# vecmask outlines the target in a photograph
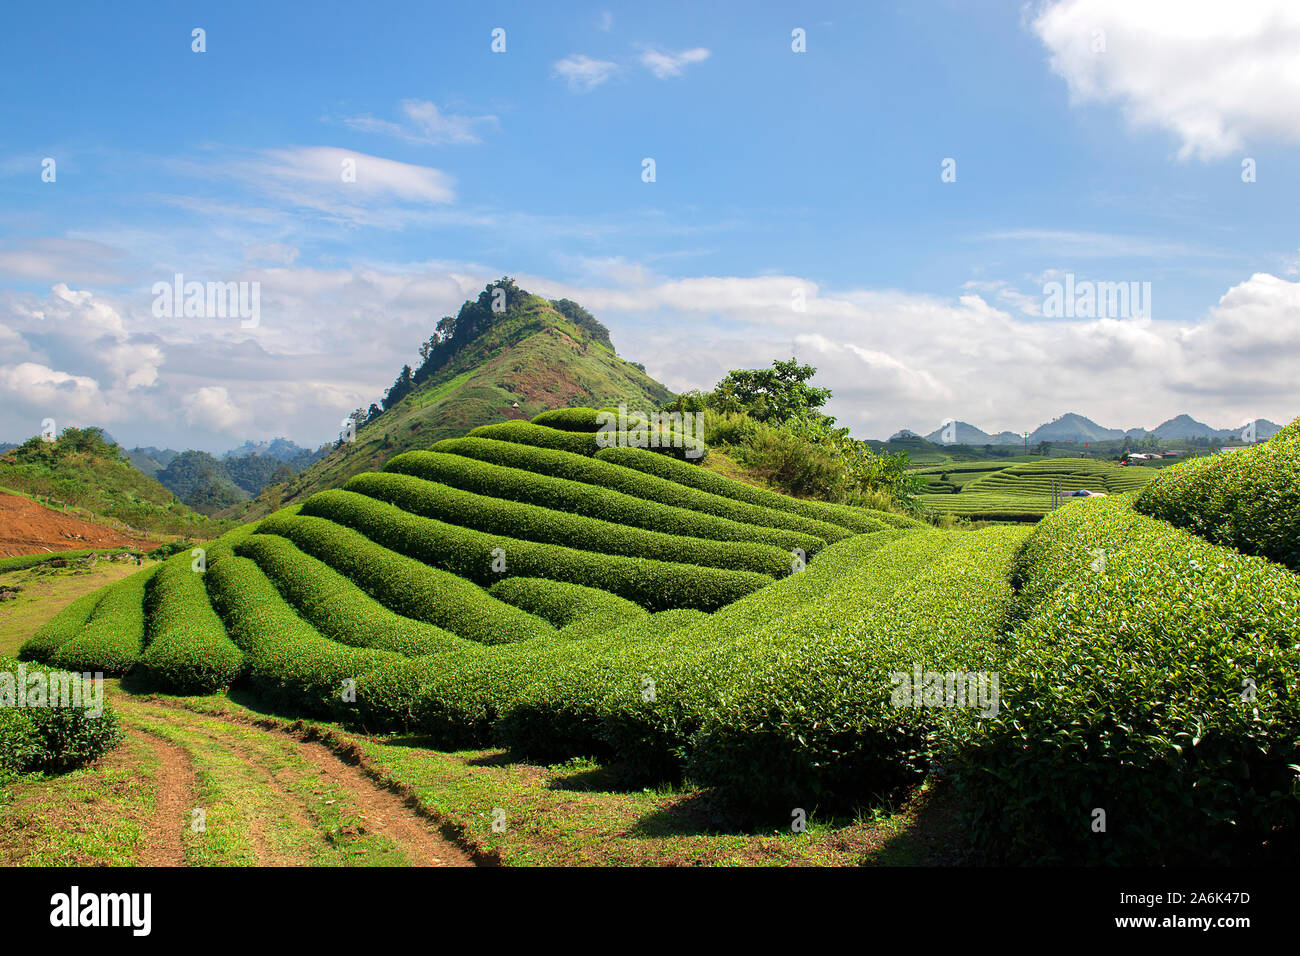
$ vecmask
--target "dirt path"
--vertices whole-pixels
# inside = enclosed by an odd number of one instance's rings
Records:
[[[126,535],[114,529],[89,522],[45,507],[24,496],[0,493],[0,557],[93,548],[137,546],[147,550],[157,546],[157,542]]]
[[[189,821],[189,812],[194,807],[196,791],[196,774],[188,753],[181,747],[150,734],[129,727],[127,732],[146,744],[159,760],[155,793],[155,812],[146,829],[145,848],[139,861],[140,865],[170,867],[186,865],[184,842],[182,834]]]
[[[178,705],[114,695],[130,732],[148,741],[164,765],[158,776],[156,827],[148,835],[142,865],[185,865],[183,830],[191,807],[203,799],[195,785],[195,765],[207,766],[210,778],[213,759],[226,760],[219,773],[225,784],[241,777],[247,818],[246,838],[258,866],[311,865],[313,848],[301,845],[304,836],[313,844],[338,846],[351,838],[364,848],[346,851],[364,857],[378,841],[409,866],[475,866],[470,854],[440,833],[438,826],[407,799],[371,778],[364,768],[321,741],[303,739],[290,732],[202,714]],[[322,819],[342,810],[346,824],[326,824]],[[285,833],[298,833],[299,844],[286,844]]]
[[[370,827],[402,846],[423,866],[474,866],[473,862],[465,852],[442,836],[426,818],[414,814],[401,797],[376,783],[358,767],[345,763],[321,742],[300,743],[302,754],[317,767],[321,775],[349,792]]]

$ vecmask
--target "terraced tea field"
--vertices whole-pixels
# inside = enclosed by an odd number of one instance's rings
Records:
[[[385,467],[227,534],[199,554],[182,554],[72,602],[22,646],[21,657],[56,668],[123,675],[124,689],[210,699],[233,691],[283,715],[332,722],[375,744],[415,739],[426,752],[499,749],[549,767],[588,760],[619,768],[623,787],[695,786],[757,826],[788,826],[792,814],[839,821],[918,791],[936,764],[947,765],[972,849],[1003,862],[1166,862],[1280,858],[1295,851],[1297,736],[1293,685],[1300,668],[1300,583],[1286,567],[1215,544],[1135,511],[1129,491],[1151,474],[1065,458],[964,472],[961,490],[938,498],[1039,505],[1053,482],[1111,493],[1105,500],[1067,502],[1037,526],[941,531],[897,515],[791,498],[724,478],[630,432],[618,448],[596,441],[593,410],[571,410],[540,423],[507,422],[393,458]],[[1089,841],[1087,820],[1100,785],[1121,840]],[[202,722],[167,727],[126,705],[125,716],[190,741]],[[1272,542],[1269,514],[1254,519],[1259,541]],[[1251,701],[1215,688],[1254,686]]]
[[[1098,460],[1061,458],[1015,464],[1008,466],[995,463],[975,463],[920,471],[933,491],[921,494],[922,505],[934,511],[975,519],[1025,521],[1036,521],[1051,510],[1053,482],[1064,493],[1082,490],[1111,494],[1140,490],[1159,473],[1155,470],[1137,467],[1123,467]]]

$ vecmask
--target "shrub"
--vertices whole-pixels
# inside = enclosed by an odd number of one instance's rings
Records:
[[[752,429],[742,450],[744,464],[766,482],[796,495],[808,495],[838,497],[844,493],[847,479],[846,470],[828,446],[809,440],[786,429],[759,423]]]
[[[1070,503],[1042,520],[1015,563],[1018,626],[1003,650],[1000,714],[971,727],[951,758],[976,846],[990,860],[1164,864],[1295,860],[1300,809],[1297,675],[1300,671],[1300,581],[1280,567],[1209,543],[1133,511],[1125,498]],[[1091,832],[1095,807],[1106,811],[1106,833]]]
[[[605,591],[571,583],[538,578],[512,577],[499,582],[489,589],[489,594],[550,622],[566,637],[599,632],[617,624],[646,617],[648,613],[637,604]]]
[[[143,647],[145,624],[143,606],[146,586],[157,570],[157,565],[132,575],[108,587],[84,625],[73,637],[59,645],[48,658],[51,666],[71,671],[100,672],[107,676],[121,676],[134,664]]]
[[[520,421],[508,421],[478,427],[469,432],[468,437],[496,440],[562,451],[590,457],[599,449],[594,434],[551,428]]]
[[[600,459],[591,459],[559,451],[473,438],[443,440],[435,444],[432,450],[454,454],[608,488],[636,497],[753,525],[792,530],[818,537],[829,543],[848,536],[853,532],[844,527],[780,510],[758,506],[710,493]],[[636,449],[609,449],[601,452],[632,451]],[[652,456],[658,460],[670,461],[662,456]]]
[[[751,572],[717,569],[654,560],[602,555],[565,547],[486,534],[410,514],[391,505],[350,491],[333,490],[318,493],[304,503],[301,514],[325,518],[358,531],[377,543],[480,584],[491,585],[505,575],[519,575],[588,584],[632,600],[652,611],[685,606],[711,611],[772,582],[772,578]]]
[[[146,591],[147,645],[134,671],[149,685],[161,691],[178,694],[209,694],[228,687],[238,679],[243,669],[243,655],[227,636],[223,623],[212,608],[201,574],[193,570],[189,553],[179,553],[159,566]]]
[[[826,545],[822,539],[798,532],[743,523],[636,497],[609,488],[478,460],[458,454],[416,451],[397,455],[385,465],[384,471],[407,474],[496,498],[535,504],[553,510],[580,514],[621,525],[716,541],[744,541],[771,545],[788,552],[798,547],[811,556]]]
[[[75,600],[38,629],[20,648],[18,656],[20,660],[47,663],[55,651],[74,637],[86,623],[95,608],[105,595],[105,589],[99,589]]]
[[[868,533],[881,530],[886,526],[883,514],[866,512],[852,507],[821,502],[806,501],[749,485],[692,465],[646,454],[640,449],[603,449],[596,454],[598,459],[646,473],[717,496],[759,507],[793,514],[860,533]],[[895,526],[915,526],[916,522],[904,519],[908,523]]]
[[[571,407],[550,410],[540,413],[531,420],[532,424],[567,431],[583,433],[595,433],[598,428],[597,420],[600,410],[586,407]]]
[[[304,710],[312,716],[355,721],[359,711],[347,698],[348,680],[357,681],[370,670],[403,659],[393,652],[344,646],[322,636],[282,600],[272,583],[252,560],[236,555],[221,544],[210,547],[206,577],[214,606],[225,622],[232,641],[245,653],[250,681],[255,689],[273,703]]]
[[[82,675],[62,673],[33,663],[22,663],[0,655],[0,784],[8,776],[23,773],[61,771],[93,761],[117,744],[122,737],[115,711],[105,703],[100,714],[92,714],[90,707],[52,706],[17,706],[18,684],[25,684],[30,676],[37,673],[45,675],[47,688],[54,681],[82,681]],[[12,692],[14,699],[5,699]]]
[[[394,473],[374,473],[355,476],[344,488],[394,505],[407,512],[491,534],[498,534],[529,541],[560,545],[592,552],[755,572],[775,577],[783,576],[791,570],[791,555],[776,548],[756,543],[728,543],[660,533],[542,507],[475,494],[410,476]]]
[[[439,627],[468,640],[486,644],[528,640],[554,632],[545,621],[495,599],[470,581],[385,548],[357,531],[320,518],[298,514],[276,514],[262,522],[262,532],[281,536],[351,581],[390,611]]]
[[[532,420],[532,424],[566,431],[596,435],[598,448],[612,443],[624,447],[647,448],[653,452],[683,459],[702,461],[707,455],[707,448],[701,435],[688,434],[680,412],[640,411],[623,406],[621,411],[625,418],[619,418],[620,409],[567,408],[542,412]],[[661,416],[651,422],[650,415]]]
[[[462,651],[468,645],[465,639],[434,625],[398,615],[382,605],[351,581],[321,561],[301,551],[288,538],[267,534],[254,534],[234,549],[236,553],[254,560],[289,604],[324,636],[343,644],[387,650],[409,657]]]
[[[1272,560],[1294,571],[1300,571],[1300,418],[1262,444],[1228,454],[1193,459],[1161,471],[1136,498],[1136,510],[1190,531],[1214,543]]]

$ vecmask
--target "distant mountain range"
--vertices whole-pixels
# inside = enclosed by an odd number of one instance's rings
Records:
[[[1127,437],[1137,440],[1150,434],[1161,440],[1218,439],[1240,438],[1246,426],[1217,429],[1182,414],[1151,429],[1138,427],[1126,429],[1106,428],[1086,417],[1075,413],[1069,413],[1037,427],[1029,434],[1027,441],[1032,446],[1044,441],[1056,443],[1120,441]],[[919,437],[936,444],[1000,445],[1025,443],[1026,437],[1006,430],[992,435],[964,421],[955,421]],[[1257,419],[1255,439],[1263,441],[1273,436],[1282,426],[1265,419]],[[903,429],[893,435],[890,440],[919,435],[914,431]]]
[[[155,479],[189,506],[204,514],[209,514],[256,496],[272,481],[282,482],[315,463],[330,450],[328,443],[315,450],[302,447],[285,438],[276,438],[269,442],[249,441],[216,457],[202,451],[162,449],[151,446],[138,447],[124,453],[137,470]]]

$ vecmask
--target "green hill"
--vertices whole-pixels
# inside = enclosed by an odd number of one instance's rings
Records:
[[[106,517],[138,530],[212,537],[230,526],[214,522],[190,509],[157,481],[136,469],[116,444],[105,440],[102,429],[94,428],[67,428],[52,442],[35,437],[0,456],[0,487],[51,501],[53,505],[89,511],[96,519]]]
[[[636,365],[616,355],[607,329],[577,304],[567,300],[548,301],[518,288],[508,277],[488,286],[478,298],[465,303],[456,317],[445,317],[420,351],[424,362],[416,369],[405,366],[382,403],[358,412],[355,440],[339,442],[325,457],[281,485],[268,487],[258,498],[222,512],[223,516],[248,519],[329,488],[337,488],[354,475],[380,468],[393,456],[409,450],[428,448],[441,439],[460,436],[479,426],[514,419],[528,419],[547,409],[571,406],[601,407],[626,403],[629,408],[651,410],[673,394]],[[496,291],[501,289],[504,311],[492,311]]]

